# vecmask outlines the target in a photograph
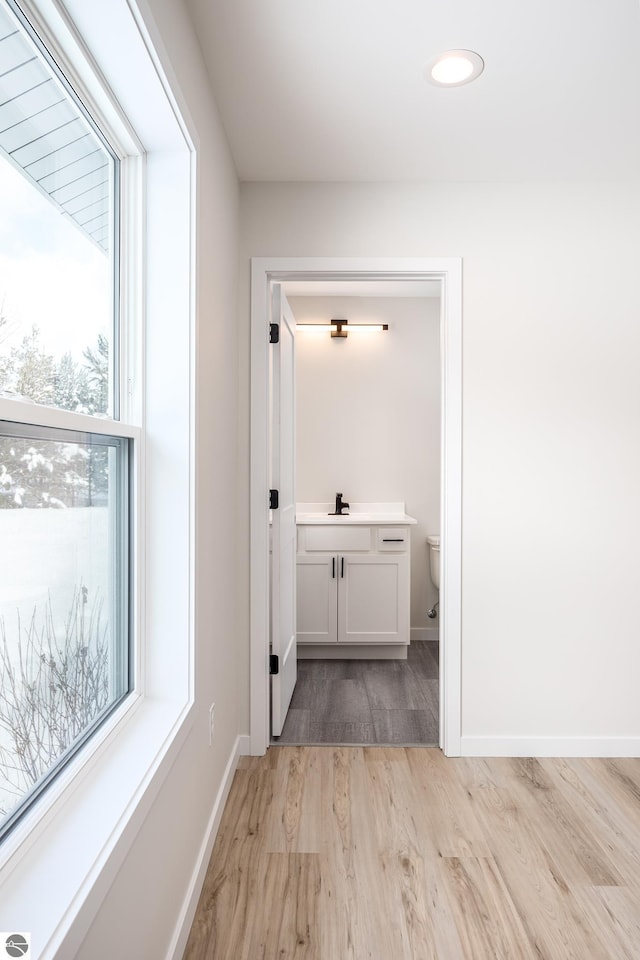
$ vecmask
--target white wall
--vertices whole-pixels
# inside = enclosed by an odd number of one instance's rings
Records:
[[[636,683],[640,672],[640,609],[636,601],[640,570],[640,446],[637,442],[639,417],[640,287],[636,282],[640,250],[640,190],[638,184],[508,184],[357,185],[345,184],[244,184],[241,191],[240,359],[241,498],[248,504],[249,260],[251,256],[462,256],[463,262],[463,495],[462,717],[463,749],[482,752],[599,751],[598,736],[604,750],[640,749],[640,703]],[[248,633],[244,614],[241,633]]]
[[[297,444],[296,481],[298,502],[333,501],[336,491],[342,491],[346,501],[376,502],[405,501],[407,512],[419,521],[411,530],[411,628],[434,627],[426,612],[438,598],[429,576],[426,536],[440,531],[440,299],[341,297],[303,297],[288,298],[298,323],[347,318],[351,322],[388,322],[389,331],[354,334],[342,340],[300,329],[296,337],[296,421]]]
[[[235,320],[238,196],[236,176],[204,70],[196,38],[181,2],[174,0],[148,0],[140,5],[180,105],[198,142],[197,173],[197,271],[196,428],[197,484],[195,511],[196,551],[195,721],[177,762],[166,773],[164,784],[117,875],[77,955],[80,960],[105,960],[120,956],[164,959],[172,940],[225,768],[239,732],[235,578],[236,440],[235,436],[236,354]],[[216,704],[216,735],[212,748],[208,741],[208,713],[211,702]],[[242,694],[246,699],[248,682],[242,676]]]

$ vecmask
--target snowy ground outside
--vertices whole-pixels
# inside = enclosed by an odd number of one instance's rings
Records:
[[[110,562],[113,545],[109,543],[109,511],[105,506],[68,509],[0,509],[0,619],[4,625],[12,662],[18,662],[18,611],[24,628],[32,618],[35,608],[37,623],[41,624],[50,599],[56,635],[62,638],[74,595],[82,586],[87,587],[87,601],[90,606],[98,595],[103,600],[102,623],[107,623],[111,603]],[[0,809],[9,798],[0,781]],[[10,741],[6,734],[0,730],[0,745],[8,748]],[[7,681],[0,676],[0,684]]]

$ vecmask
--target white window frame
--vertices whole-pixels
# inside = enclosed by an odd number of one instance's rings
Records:
[[[193,418],[195,163],[194,142],[174,98],[143,18],[127,0],[44,0],[18,0],[111,141],[122,150],[121,341],[121,421],[99,420],[79,414],[39,407],[28,410],[17,401],[0,400],[0,418],[132,438],[134,442],[132,558],[135,689],[14,828],[0,848],[0,929],[28,930],[41,958],[75,954],[192,724],[194,699],[193,522],[194,465]],[[177,508],[166,511],[167,497],[172,497]],[[164,370],[172,368],[171,382],[165,383]]]
[[[140,537],[136,526],[139,510],[139,486],[142,431],[139,405],[127,385],[139,381],[135,364],[140,352],[135,350],[135,338],[124,333],[140,326],[136,321],[135,298],[129,291],[130,276],[122,283],[121,268],[124,263],[133,264],[140,253],[140,243],[135,241],[141,229],[136,216],[123,217],[124,204],[132,202],[138,213],[135,197],[141,192],[142,148],[115,108],[103,99],[100,106],[94,102],[90,92],[84,90],[83,79],[60,51],[47,24],[32,5],[23,4],[18,0],[18,5],[47,49],[47,54],[40,54],[45,63],[48,55],[52,56],[73,88],[87,113],[100,131],[119,167],[113,181],[119,185],[113,196],[112,218],[116,226],[109,255],[112,288],[109,373],[109,394],[114,415],[106,417],[78,414],[68,410],[0,397],[0,420],[15,424],[75,431],[132,440],[129,459],[128,494],[133,507],[127,545],[130,573],[128,595],[128,635],[118,639],[128,645],[130,688],[119,706],[112,712],[118,715],[131,709],[140,693],[140,626],[137,615],[139,590],[134,588],[138,564],[134,548]],[[23,829],[12,828],[16,833],[12,842],[5,836],[0,847],[0,866],[9,851],[19,845],[54,800],[59,791],[52,790],[64,767],[57,771],[53,763],[54,777],[37,799],[31,815],[28,809],[20,816],[26,818]],[[93,739],[101,733],[99,726],[81,749],[77,762],[83,762],[93,747]],[[64,765],[73,769],[73,760]]]

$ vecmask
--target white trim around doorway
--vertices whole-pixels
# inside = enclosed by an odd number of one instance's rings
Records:
[[[269,288],[272,281],[305,280],[440,280],[442,284],[441,305],[441,356],[442,378],[441,433],[441,516],[440,659],[440,745],[446,756],[459,756],[461,752],[461,566],[462,496],[462,260],[458,258],[253,258],[251,262],[251,417],[250,516],[250,737],[252,755],[264,755],[269,743],[269,544],[268,540],[269,436]]]

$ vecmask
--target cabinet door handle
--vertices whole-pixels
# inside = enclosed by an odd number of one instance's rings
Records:
[[[341,578],[344,578],[344,557],[342,557],[341,560]]]
[[[404,542],[404,538],[383,538],[382,542],[389,542],[400,543]]]
[[[335,557],[333,557],[332,560],[332,579],[335,579]]]

